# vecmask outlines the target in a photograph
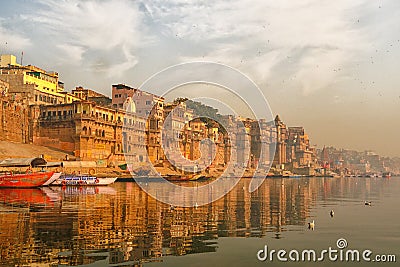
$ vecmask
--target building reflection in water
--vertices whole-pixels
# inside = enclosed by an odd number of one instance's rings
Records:
[[[315,178],[311,179],[267,179],[257,191],[249,193],[247,189],[251,179],[243,180],[227,195],[211,204],[194,208],[173,208],[157,201],[144,192],[134,183],[118,183],[110,187],[24,189],[23,191],[10,189],[0,191],[0,265],[23,265],[36,266],[81,265],[101,261],[107,264],[116,264],[123,263],[127,266],[137,266],[150,261],[161,261],[163,256],[215,252],[218,248],[218,237],[263,237],[267,235],[280,239],[288,229],[302,231],[307,219],[317,200],[323,200],[328,198],[361,195],[370,190],[379,191],[379,187],[370,185],[369,179],[355,181],[350,179]]]

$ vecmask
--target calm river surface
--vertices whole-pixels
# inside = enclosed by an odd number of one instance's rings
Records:
[[[226,196],[208,205],[190,208],[173,208],[150,197],[135,183],[116,183],[108,187],[66,188],[54,187],[39,189],[0,189],[0,266],[7,266],[231,266],[399,266],[400,256],[400,177],[386,178],[336,178],[266,179],[257,191],[250,193],[246,189],[251,180],[243,180]],[[269,250],[287,250],[286,258],[290,250],[314,249],[320,256],[320,251],[330,248],[338,249],[336,242],[341,238],[347,239],[347,249],[363,251],[367,249],[372,251],[371,260],[378,254],[385,255],[394,254],[398,263],[330,261],[327,254],[322,262],[279,262],[275,256],[273,262],[257,260],[257,253],[267,245]],[[308,229],[308,222],[315,220],[315,230]],[[372,201],[371,207],[364,204],[364,200]],[[334,210],[334,217],[330,216],[330,210]]]

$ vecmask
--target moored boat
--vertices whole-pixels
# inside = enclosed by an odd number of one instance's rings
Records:
[[[43,165],[47,164],[46,160],[37,156],[36,158],[11,158],[5,159],[0,161],[0,167],[6,169],[0,176],[0,187],[21,188],[29,188],[38,187],[43,185],[53,176],[54,172],[52,171],[46,171],[43,169],[40,171],[33,171]],[[25,167],[27,168],[25,172],[20,170]],[[17,170],[18,172],[14,171]]]
[[[54,181],[51,185],[68,186],[95,186],[108,185],[113,183],[116,181],[117,177],[113,177],[99,178],[94,176],[84,175],[61,175],[59,178]]]
[[[166,180],[172,182],[189,181],[191,177],[187,176],[175,175],[167,175],[163,177]]]
[[[163,177],[166,180],[171,182],[175,182],[192,181],[196,181],[203,180],[207,179],[207,177],[201,174],[197,174],[193,175],[167,175]]]
[[[382,174],[383,178],[390,178],[391,177],[391,173],[389,172],[385,172]]]
[[[0,187],[19,188],[29,188],[42,186],[45,183],[51,178],[54,173],[55,172],[39,172],[35,173],[15,174],[10,171],[0,176]]]

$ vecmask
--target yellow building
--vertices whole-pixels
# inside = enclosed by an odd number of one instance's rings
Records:
[[[80,99],[72,94],[64,92],[64,82],[59,81],[58,72],[49,72],[33,65],[22,66],[16,62],[16,57],[12,55],[1,55],[0,60],[0,80],[3,80],[9,84],[9,93],[20,94],[27,98],[29,101],[29,105],[36,104],[58,104],[71,103]]]

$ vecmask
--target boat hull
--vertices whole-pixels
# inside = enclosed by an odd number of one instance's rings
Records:
[[[51,178],[54,173],[55,172],[41,172],[37,173],[15,174],[11,174],[1,175],[0,178],[0,188],[30,188],[42,186],[45,183]]]

